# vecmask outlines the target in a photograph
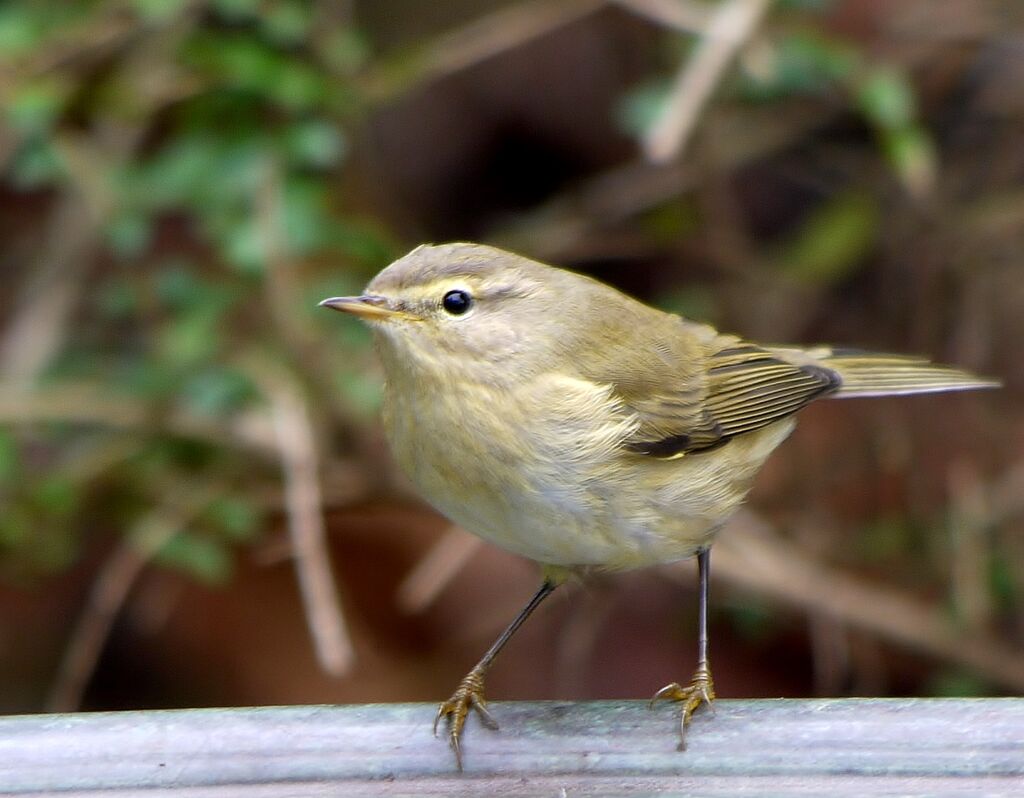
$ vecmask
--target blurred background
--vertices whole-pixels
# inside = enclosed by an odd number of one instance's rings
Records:
[[[749,505],[725,531],[714,551],[711,651],[720,696],[1022,694],[1024,685],[1024,7],[1016,0],[618,0],[7,0],[0,8],[0,519],[0,711],[443,699],[537,586],[536,568],[454,529],[413,495],[390,461],[377,421],[382,381],[365,328],[315,306],[322,297],[356,292],[383,266],[420,242],[479,240],[592,274],[659,306],[765,342],[827,343],[925,355],[1003,380],[1000,392],[814,404],[761,475]],[[487,683],[492,699],[642,697],[692,672],[696,650],[695,566],[689,562],[597,580],[556,594],[501,656]]]

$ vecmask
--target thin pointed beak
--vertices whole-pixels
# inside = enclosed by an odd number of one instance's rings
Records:
[[[325,307],[354,315],[367,320],[384,320],[405,314],[394,308],[386,298],[372,295],[365,295],[361,296],[341,297],[333,297],[325,299],[319,303],[319,307]]]

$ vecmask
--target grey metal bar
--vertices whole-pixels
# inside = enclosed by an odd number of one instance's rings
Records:
[[[663,792],[691,795],[1024,795],[1024,699],[844,699],[840,700],[721,700],[714,716],[702,711],[693,719],[686,752],[676,751],[676,709],[666,704],[649,711],[643,702],[510,702],[491,705],[501,731],[491,732],[470,719],[465,737],[465,774],[457,774],[446,742],[430,734],[435,705],[308,706],[0,717],[0,794],[127,796],[159,788],[195,798],[350,795],[563,795],[653,794]]]

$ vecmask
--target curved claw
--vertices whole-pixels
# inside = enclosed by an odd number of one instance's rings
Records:
[[[449,702],[442,702],[439,706],[434,718],[432,730],[435,738],[438,736],[438,726],[441,719],[450,712],[447,708]]]
[[[682,692],[683,688],[677,683],[673,682],[658,690],[650,699],[648,705],[648,709],[653,709],[656,702],[662,700],[678,700],[678,694]]]
[[[484,695],[483,674],[477,669],[473,669],[461,682],[451,697],[440,705],[434,719],[433,730],[435,738],[442,718],[447,718],[449,744],[455,756],[457,768],[463,771],[460,737],[471,707],[476,712],[484,725],[491,729],[497,729],[498,725],[487,709]]]
[[[709,668],[705,664],[696,670],[690,684],[684,687],[677,683],[667,685],[655,693],[649,703],[649,707],[653,708],[654,703],[659,700],[670,700],[682,703],[680,719],[680,741],[678,745],[678,750],[686,750],[686,731],[695,711],[702,706],[708,706],[714,714],[713,703],[715,699],[714,685]]]

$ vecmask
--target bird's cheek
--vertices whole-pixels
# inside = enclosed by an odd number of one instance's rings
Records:
[[[528,336],[522,334],[518,328],[504,322],[497,321],[487,326],[474,342],[475,347],[480,355],[494,362],[504,361],[522,356],[528,351]]]

